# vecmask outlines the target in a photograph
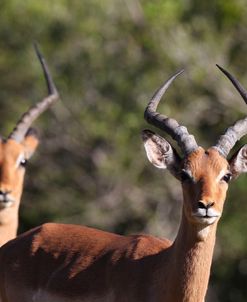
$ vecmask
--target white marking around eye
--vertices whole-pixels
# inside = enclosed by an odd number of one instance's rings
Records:
[[[216,179],[216,182],[219,182],[222,178],[227,172],[227,170],[226,169],[222,169]]]
[[[183,169],[185,173],[186,172],[192,180],[193,179],[194,179],[193,175],[191,170],[187,169]]]
[[[18,157],[16,161],[16,166],[15,164],[16,168],[18,168],[21,162],[21,161],[25,159],[24,153],[21,153]]]

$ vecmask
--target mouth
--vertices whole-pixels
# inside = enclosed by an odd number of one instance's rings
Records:
[[[210,225],[214,223],[220,216],[219,214],[210,214],[212,215],[207,214],[203,215],[199,213],[195,213],[192,215],[193,217],[196,221],[198,223],[205,225]]]
[[[9,198],[0,198],[0,209],[3,209],[8,208],[12,206],[14,202],[14,200]]]

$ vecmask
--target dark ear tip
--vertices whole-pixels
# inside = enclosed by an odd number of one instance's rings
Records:
[[[36,138],[40,137],[39,136],[39,134],[37,130],[38,129],[33,128],[29,128],[26,133],[25,136],[25,137],[30,136],[34,136]]]
[[[144,131],[143,129],[141,133],[142,139],[144,142],[146,141],[154,135],[154,132],[150,130],[146,129],[144,129]]]

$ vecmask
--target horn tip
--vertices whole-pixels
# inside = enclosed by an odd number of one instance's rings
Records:
[[[225,69],[218,64],[215,65],[221,70],[223,70]]]
[[[41,61],[43,59],[42,56],[42,55],[37,42],[35,41],[34,40],[33,45],[34,49],[36,54]]]
[[[177,75],[179,75],[185,72],[185,68],[182,68],[181,70],[177,72]]]

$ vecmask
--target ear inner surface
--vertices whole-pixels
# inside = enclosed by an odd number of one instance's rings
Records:
[[[234,178],[238,177],[241,173],[246,173],[247,171],[247,145],[244,145],[243,147],[239,149],[230,161],[230,167]]]
[[[165,139],[160,136],[149,130],[144,130],[142,133],[142,137],[147,156],[150,162],[156,167],[161,168],[159,169],[164,169],[168,168],[174,174],[178,169],[178,165],[179,167],[180,160],[178,156],[175,151],[172,147]]]

